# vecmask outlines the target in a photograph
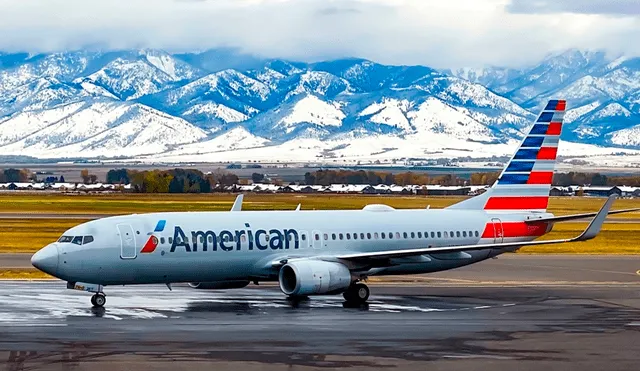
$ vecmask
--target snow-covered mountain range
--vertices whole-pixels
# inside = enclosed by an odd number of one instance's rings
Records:
[[[344,59],[313,63],[304,63],[242,56],[228,50],[211,50],[201,53],[173,54],[158,50],[143,49],[105,52],[83,50],[52,54],[0,53],[0,155],[23,155],[44,158],[105,158],[180,161],[278,160],[289,161],[369,161],[407,158],[480,157],[507,155],[548,98],[567,98],[570,104],[562,139],[568,142],[560,152],[569,158],[590,154],[608,155],[618,152],[638,155],[640,147],[640,58],[611,58],[603,53],[571,50],[549,56],[539,63],[522,69],[495,67],[480,69],[438,70],[423,66],[389,66],[362,59]]]

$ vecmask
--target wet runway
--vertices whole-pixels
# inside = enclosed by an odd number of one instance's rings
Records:
[[[72,367],[76,370],[179,369],[199,370],[330,369],[347,367],[359,370],[399,369],[418,370],[471,370],[509,367],[521,370],[635,370],[640,360],[640,283],[590,285],[540,286],[406,286],[372,285],[372,296],[368,305],[353,308],[344,306],[341,296],[322,296],[299,302],[288,301],[275,286],[219,291],[196,290],[176,285],[171,292],[165,286],[107,287],[107,309],[97,310],[90,307],[89,294],[67,290],[63,282],[0,282],[0,360],[7,370],[58,370]]]

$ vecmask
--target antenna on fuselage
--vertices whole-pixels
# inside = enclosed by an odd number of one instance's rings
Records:
[[[427,205],[426,209],[429,210],[430,209],[430,205]]]
[[[235,200],[233,205],[230,211],[241,211],[243,199],[243,194],[239,194]]]
[[[299,203],[295,210],[296,211],[300,211],[301,207],[301,203],[300,205]]]

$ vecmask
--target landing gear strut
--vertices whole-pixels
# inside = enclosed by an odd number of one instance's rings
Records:
[[[91,303],[94,307],[98,308],[102,308],[105,305],[106,301],[106,296],[102,293],[95,293],[91,298]]]
[[[103,286],[99,284],[95,284],[78,282],[67,282],[67,289],[72,289],[82,291],[90,292],[95,294],[91,298],[91,303],[94,308],[101,308],[105,305],[106,301],[106,297],[103,291]]]
[[[343,294],[344,299],[349,303],[356,304],[362,304],[366,302],[370,295],[370,291],[367,285],[360,282],[358,282],[351,285]]]

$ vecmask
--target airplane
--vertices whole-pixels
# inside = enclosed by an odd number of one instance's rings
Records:
[[[370,291],[365,282],[371,276],[421,274],[453,269],[482,261],[527,246],[580,242],[596,238],[607,215],[640,210],[632,209],[610,211],[615,196],[610,197],[598,212],[557,217],[547,211],[550,190],[566,104],[566,100],[550,100],[533,124],[497,180],[486,192],[442,209],[397,209],[381,204],[370,204],[359,210],[307,210],[267,211],[243,211],[241,194],[229,212],[165,212],[108,217],[87,222],[67,230],[57,241],[46,246],[32,256],[31,263],[38,269],[67,282],[67,288],[92,292],[91,302],[94,307],[103,307],[107,301],[103,287],[117,285],[158,284],[186,283],[196,289],[233,289],[268,281],[277,282],[282,292],[293,299],[315,295],[342,294],[347,303],[358,305],[368,300]],[[551,231],[554,223],[585,218],[594,218],[579,236],[567,239],[537,240]]]

